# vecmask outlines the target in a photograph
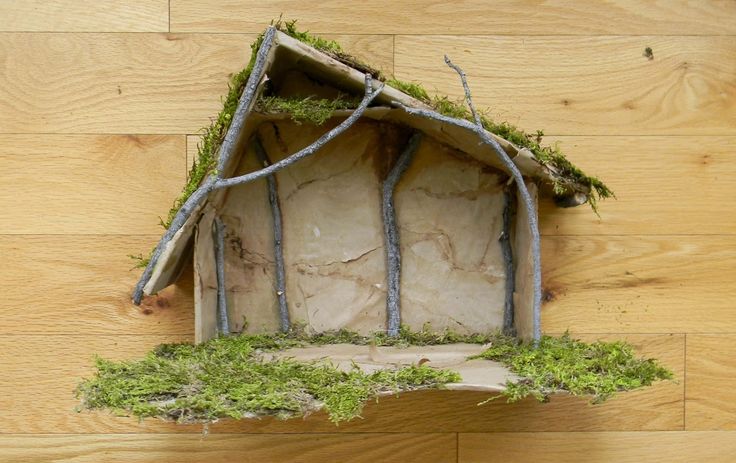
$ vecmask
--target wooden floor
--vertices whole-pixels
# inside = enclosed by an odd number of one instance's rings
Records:
[[[395,0],[310,2],[291,0],[0,0],[0,292],[0,462],[206,462],[353,461],[378,462],[736,462],[736,147],[736,2],[732,0],[498,0]],[[602,203],[600,219],[586,207],[562,211],[543,205],[544,288],[543,327],[550,334],[568,330],[587,339],[628,339],[645,354],[658,357],[676,372],[677,381],[630,393],[597,407],[567,397],[539,403],[475,405],[486,396],[459,392],[422,392],[367,407],[363,419],[336,427],[320,415],[298,422],[256,421],[213,425],[205,437],[203,429],[75,411],[73,389],[79,378],[90,373],[92,355],[131,359],[160,342],[192,339],[192,281],[165,291],[157,300],[137,309],[128,297],[137,275],[126,255],[148,252],[162,231],[157,223],[181,187],[199,131],[218,110],[230,74],[245,66],[255,34],[281,13],[314,32],[338,38],[349,50],[402,79],[417,80],[438,91],[460,97],[459,81],[441,60],[444,52],[466,69],[478,105],[531,131],[542,127],[578,164],[609,182],[619,199]]]

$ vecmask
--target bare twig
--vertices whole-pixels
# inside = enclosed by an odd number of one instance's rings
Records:
[[[392,168],[383,184],[382,200],[383,200],[382,208],[384,231],[384,237],[387,260],[387,297],[386,301],[387,315],[387,332],[389,336],[398,336],[401,321],[400,302],[400,286],[401,264],[399,233],[393,199],[394,190],[399,180],[410,164],[423,136],[421,132],[416,132],[410,138],[405,149],[400,155]]]
[[[382,82],[375,91],[372,88],[372,79],[370,75],[366,73],[365,80],[365,95],[360,104],[349,117],[308,146],[301,150],[263,169],[236,177],[225,179],[221,179],[216,182],[214,188],[218,189],[247,183],[272,174],[296,162],[317,152],[320,148],[352,126],[362,115],[369,105],[381,92],[384,86]]]
[[[480,116],[476,110],[473,103],[469,86],[467,82],[467,77],[464,71],[458,66],[453,63],[447,55],[445,55],[444,58],[446,64],[451,68],[457,72],[461,79],[462,84],[464,89],[466,100],[476,124],[477,125],[482,127],[482,122]]]
[[[220,217],[216,216],[213,222],[213,236],[216,272],[217,286],[217,303],[218,331],[223,335],[229,335],[229,326],[226,289],[225,280],[225,263],[224,252],[225,226]]]
[[[290,328],[290,319],[287,302],[285,283],[285,270],[282,241],[283,234],[282,227],[282,219],[275,176],[272,174],[266,177],[273,222],[276,283],[276,290],[279,306],[279,310],[280,324],[282,332],[288,332]],[[268,167],[271,163],[259,138],[255,136],[254,147],[258,160],[263,167]]]
[[[511,174],[514,179],[528,215],[528,222],[531,238],[531,249],[533,265],[533,336],[536,341],[541,338],[541,319],[540,315],[541,303],[541,265],[540,240],[536,208],[527,188],[522,175],[518,168],[500,145],[484,128],[481,124],[473,123],[466,120],[449,117],[427,109],[409,107],[395,101],[394,104],[410,114],[416,115],[472,130],[479,135],[483,143],[491,147],[496,153],[504,166]],[[468,88],[464,73],[459,72],[464,88]],[[472,100],[468,89],[466,96],[472,109]],[[453,69],[457,71],[459,67],[453,65]]]
[[[513,212],[513,200],[514,196],[507,188],[504,192],[504,208],[502,218],[502,230],[499,241],[501,245],[505,269],[506,278],[505,285],[505,299],[503,319],[503,332],[507,335],[515,335],[514,322],[514,301],[513,296],[515,289],[515,271],[513,259],[513,253],[510,240],[511,224],[511,219]]]

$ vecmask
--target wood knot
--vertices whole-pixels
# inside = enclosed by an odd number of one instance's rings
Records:
[[[557,298],[557,293],[555,290],[548,288],[544,288],[542,291],[542,302],[545,303],[551,302]]]

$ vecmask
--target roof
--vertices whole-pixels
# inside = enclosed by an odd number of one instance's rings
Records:
[[[169,221],[204,179],[215,170],[224,178],[232,176],[239,162],[238,156],[229,155],[245,151],[237,149],[263,121],[287,117],[283,114],[259,112],[258,101],[267,87],[282,86],[290,71],[297,69],[312,79],[335,88],[347,95],[363,95],[366,72],[376,73],[372,68],[342,52],[337,44],[296,31],[291,23],[271,27],[252,45],[253,52],[249,66],[236,76],[222,112],[205,134],[198,161],[193,168],[190,181],[182,195],[176,202]],[[362,117],[410,126],[499,170],[509,173],[492,148],[481,142],[479,134],[473,129],[425,117],[409,111],[413,109],[431,110],[467,120],[471,114],[461,106],[444,97],[429,98],[420,86],[389,79],[382,90]],[[542,187],[540,193],[562,198],[561,204],[578,205],[590,200],[592,205],[596,197],[607,197],[611,192],[599,181],[582,173],[553,148],[544,148],[536,141],[508,124],[495,124],[484,117],[483,126],[513,137],[515,144],[493,132],[488,132],[504,150],[524,176],[536,180]],[[175,231],[171,226],[167,233],[174,235],[162,240],[154,252],[155,260],[146,283],[142,277],[144,294],[152,294],[175,282],[191,249],[193,231],[205,203],[222,198],[222,191],[212,191]],[[352,113],[352,109],[337,109],[330,114],[334,118],[344,118]],[[381,80],[373,80],[373,88],[379,88]]]

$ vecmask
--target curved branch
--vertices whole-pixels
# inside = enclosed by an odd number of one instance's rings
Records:
[[[401,261],[399,233],[393,199],[394,190],[399,180],[410,164],[423,136],[422,132],[416,132],[410,138],[405,149],[400,155],[392,168],[383,184],[382,201],[383,199],[382,210],[387,263],[387,297],[386,301],[387,319],[387,332],[389,336],[398,336],[401,322],[400,303],[400,285]]]
[[[533,334],[534,339],[538,340],[541,336],[541,318],[540,314],[541,304],[541,250],[536,207],[527,188],[522,175],[518,168],[498,142],[489,134],[481,124],[473,123],[466,120],[449,117],[432,110],[408,107],[398,102],[393,103],[408,113],[450,124],[471,130],[478,134],[484,144],[488,145],[495,151],[502,163],[511,174],[514,179],[523,202],[528,214],[528,222],[531,238],[531,249],[533,264]],[[467,85],[464,73],[459,73],[465,89]],[[466,93],[466,98],[470,101],[469,105],[473,105],[469,90]],[[457,71],[459,67],[453,65],[453,69]],[[480,120],[476,112],[475,117]]]
[[[366,73],[365,84],[365,95],[360,104],[349,117],[308,146],[297,152],[265,168],[246,174],[236,177],[225,179],[219,179],[215,184],[214,188],[219,189],[247,183],[272,174],[296,162],[317,152],[320,148],[352,126],[362,115],[369,105],[381,92],[384,86],[382,82],[375,91],[372,88],[372,79],[370,75]]]

